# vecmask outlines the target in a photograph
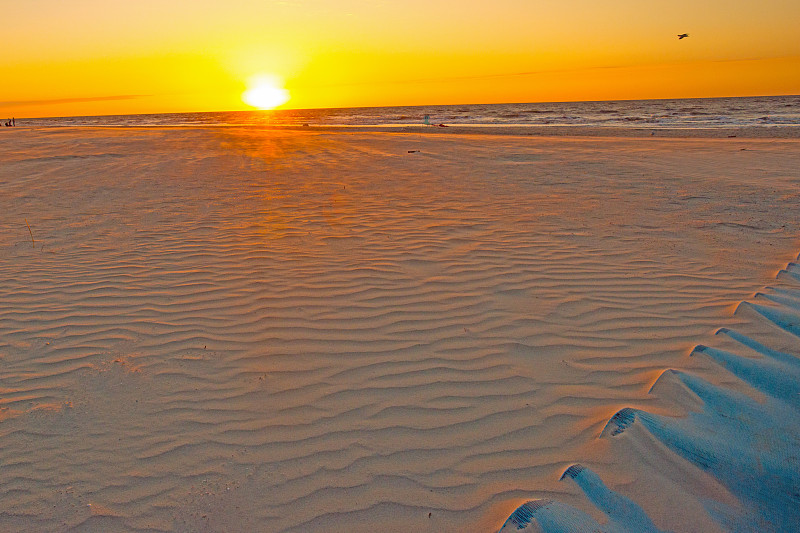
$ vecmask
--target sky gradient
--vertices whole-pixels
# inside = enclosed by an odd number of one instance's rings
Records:
[[[451,1],[439,0],[259,0],[71,0],[0,0],[4,22],[0,116],[30,117],[253,109],[240,97],[255,76],[280,78],[292,97],[283,107],[295,108],[735,96],[800,93],[800,40],[796,36],[800,7],[798,0],[707,0],[636,1],[538,0]],[[677,40],[678,33],[689,33],[689,39]]]

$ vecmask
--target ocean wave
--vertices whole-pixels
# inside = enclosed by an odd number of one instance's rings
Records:
[[[669,116],[671,125],[699,127],[732,124],[746,126],[768,123],[772,125],[800,125],[800,114],[797,110],[797,96],[777,96],[707,99],[620,101],[596,102],[537,103],[418,106],[225,112],[227,113],[181,113],[115,116],[18,119],[17,124],[41,127],[74,126],[168,126],[191,125],[321,125],[325,126],[372,125],[399,123],[422,123],[426,114],[432,123],[476,124],[545,124],[552,123],[577,124],[590,126],[603,124],[609,115],[618,116],[623,123],[642,121],[656,123],[651,117]]]

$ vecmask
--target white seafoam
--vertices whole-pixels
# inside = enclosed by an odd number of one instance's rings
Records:
[[[483,531],[496,529],[515,507],[531,497],[549,497],[587,508],[578,491],[557,479],[573,461],[591,465],[613,489],[635,495],[660,527],[684,530],[714,527],[699,504],[668,481],[681,471],[698,490],[723,500],[730,497],[709,477],[646,451],[651,464],[671,464],[656,484],[651,470],[639,468],[597,438],[608,417],[624,405],[673,414],[682,410],[646,393],[664,367],[690,369],[712,381],[729,379],[687,352],[720,326],[736,324],[731,307],[765,285],[798,248],[798,140],[763,139],[528,138],[511,136],[293,132],[243,128],[83,129],[18,130],[0,145],[0,278],[0,410],[1,527],[20,531],[105,529],[119,531]]]

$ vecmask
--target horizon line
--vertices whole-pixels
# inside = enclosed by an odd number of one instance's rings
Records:
[[[679,100],[705,100],[731,98],[759,98],[782,97],[800,97],[800,93],[776,94],[720,95],[712,96],[645,98],[600,99],[572,100],[554,100],[503,102],[462,102],[443,104],[406,104],[332,107],[278,108],[269,110],[251,109],[222,110],[210,111],[166,111],[146,113],[113,113],[93,115],[75,115],[30,117],[20,116],[16,120],[25,120],[110,117],[117,116],[178,115],[228,113],[271,113],[276,112],[357,109],[402,108],[454,106],[503,105],[587,103],[614,102],[633,102]],[[97,100],[109,100],[118,99],[118,97],[96,97]],[[131,95],[130,99],[147,95]]]

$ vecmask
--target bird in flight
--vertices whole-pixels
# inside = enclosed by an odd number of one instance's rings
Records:
[[[689,36],[689,34],[688,33],[685,33],[678,35],[678,39],[680,40],[685,38]]]

